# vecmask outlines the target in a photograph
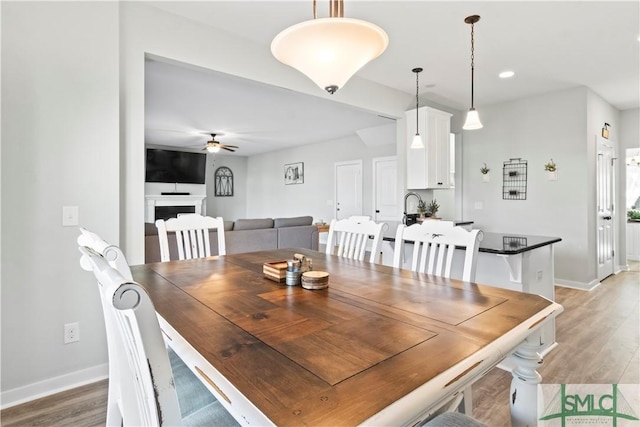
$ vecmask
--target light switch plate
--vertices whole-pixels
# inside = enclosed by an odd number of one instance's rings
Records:
[[[62,226],[78,226],[79,222],[79,211],[78,206],[63,206],[62,211]]]

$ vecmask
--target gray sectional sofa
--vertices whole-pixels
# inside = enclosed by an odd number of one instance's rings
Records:
[[[316,226],[312,224],[313,219],[310,215],[288,218],[239,219],[235,221],[225,221],[225,238],[227,254],[240,253],[281,248],[304,248],[318,250],[318,231]],[[160,252],[156,224],[145,223],[145,263],[160,262]],[[169,234],[171,259],[178,259],[174,235]],[[210,242],[217,242],[217,231],[210,231]],[[217,255],[217,246],[212,243],[212,249],[213,255]]]

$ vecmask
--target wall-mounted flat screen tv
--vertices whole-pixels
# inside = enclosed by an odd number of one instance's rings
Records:
[[[146,182],[179,183],[205,184],[206,154],[202,153],[185,152],[169,150],[147,148],[146,153]]]

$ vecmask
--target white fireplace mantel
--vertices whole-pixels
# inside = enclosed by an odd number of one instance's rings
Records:
[[[146,210],[145,221],[149,223],[155,223],[155,206],[195,206],[195,213],[205,215],[205,206],[202,204],[207,195],[145,195],[146,203]]]

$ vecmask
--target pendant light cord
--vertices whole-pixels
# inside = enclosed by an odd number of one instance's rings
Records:
[[[474,106],[474,52],[474,23],[472,23],[471,26],[471,107],[473,110]]]
[[[418,113],[419,103],[419,97],[418,99],[419,89],[418,77],[420,71],[416,71],[416,135],[419,135],[419,117]]]

